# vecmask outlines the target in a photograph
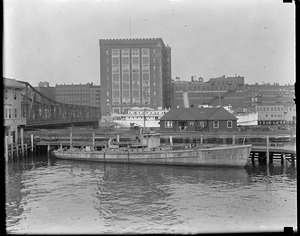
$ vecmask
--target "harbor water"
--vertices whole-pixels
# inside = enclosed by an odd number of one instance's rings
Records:
[[[14,158],[14,161],[10,160],[6,166],[6,227],[7,233],[26,234],[86,234],[96,233],[100,234],[117,233],[187,233],[266,232],[272,231],[283,232],[284,227],[293,227],[294,232],[297,228],[297,207],[296,202],[297,168],[287,163],[281,165],[280,160],[272,165],[249,164],[244,168],[229,168],[141,165],[115,164],[60,160],[50,156],[29,154],[25,157]]]

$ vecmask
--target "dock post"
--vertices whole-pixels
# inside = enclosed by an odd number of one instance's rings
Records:
[[[266,149],[267,147],[266,154],[266,160],[268,165],[269,163],[269,136],[267,136],[266,139]]]
[[[33,134],[31,134],[31,150],[33,153]]]
[[[92,148],[94,151],[95,147],[95,133],[93,133],[92,136]]]
[[[232,138],[232,145],[235,145],[235,135],[233,135]]]
[[[121,141],[120,140],[120,136],[118,134],[117,136],[117,142]]]
[[[170,137],[170,146],[171,150],[173,146],[173,139],[171,135]]]
[[[63,148],[62,143],[60,143],[60,148],[62,151]]]
[[[14,149],[13,151],[14,147],[13,142],[11,142],[10,145],[10,149],[12,160],[13,158],[13,153]]]
[[[17,143],[16,145],[16,153],[17,159],[19,156],[19,148]]]
[[[271,151],[269,154],[269,164],[273,164],[273,153]]]
[[[50,143],[48,143],[47,150],[47,154],[49,157],[50,151]]]
[[[291,162],[294,167],[295,164],[295,158],[294,154],[291,154]]]
[[[22,127],[20,132],[21,140],[21,144],[22,156],[24,156],[24,131]]]
[[[283,166],[284,162],[284,155],[285,154],[281,153],[281,163]]]
[[[255,158],[254,160],[255,153],[253,151],[251,156],[252,162],[252,164],[255,164]]]
[[[28,150],[27,143],[25,143],[25,155],[27,155]]]
[[[72,130],[71,128],[70,137],[70,147],[71,149],[73,144],[72,139]]]
[[[8,161],[8,136],[5,136],[5,159],[7,163]]]
[[[200,138],[200,143],[202,146],[203,142],[203,135],[201,135]]]

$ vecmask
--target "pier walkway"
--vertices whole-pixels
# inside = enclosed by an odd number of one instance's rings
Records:
[[[168,145],[172,142],[174,146],[179,145],[187,145],[191,147],[204,144],[231,145],[252,144],[251,152],[249,156],[254,164],[257,159],[259,163],[273,163],[273,160],[280,159],[283,165],[285,160],[288,161],[294,165],[296,161],[296,140],[295,135],[269,135],[229,134],[194,134],[176,135],[174,136],[162,133],[161,136],[161,145]],[[126,142],[132,142],[140,132],[133,132],[129,131],[125,133],[109,132],[104,132],[96,129],[69,128],[71,129],[57,130],[46,130],[30,131],[26,132],[28,146],[32,147],[33,146],[38,149],[50,153],[51,149],[56,149],[60,147],[81,147],[90,146],[99,149],[105,147],[109,138],[119,135],[120,141],[126,145]],[[16,150],[16,148],[12,149],[6,145],[6,149],[9,153],[11,150]],[[17,150],[22,149],[19,146]]]

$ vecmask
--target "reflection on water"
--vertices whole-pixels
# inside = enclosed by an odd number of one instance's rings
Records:
[[[59,160],[52,157],[48,158],[44,156],[30,156],[14,162],[10,162],[6,168],[6,189],[7,231],[13,233],[187,233],[269,231],[277,230],[281,232],[286,225],[296,228],[296,186],[297,172],[293,166],[283,166],[279,163],[272,166],[248,166],[244,168],[226,168],[142,165],[112,164]]]

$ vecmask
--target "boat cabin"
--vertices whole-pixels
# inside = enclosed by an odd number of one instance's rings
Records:
[[[160,134],[158,133],[144,133],[140,135],[140,141],[141,145],[151,149],[151,148],[155,148],[160,146]]]
[[[160,147],[160,133],[151,132],[147,131],[149,132],[141,132],[139,136],[137,136],[136,140],[130,143],[126,142],[126,146],[124,143],[118,141],[119,139],[118,135],[117,138],[110,138],[108,142],[108,148],[111,149],[116,149],[124,147],[137,148],[142,148],[153,149],[159,147]]]

